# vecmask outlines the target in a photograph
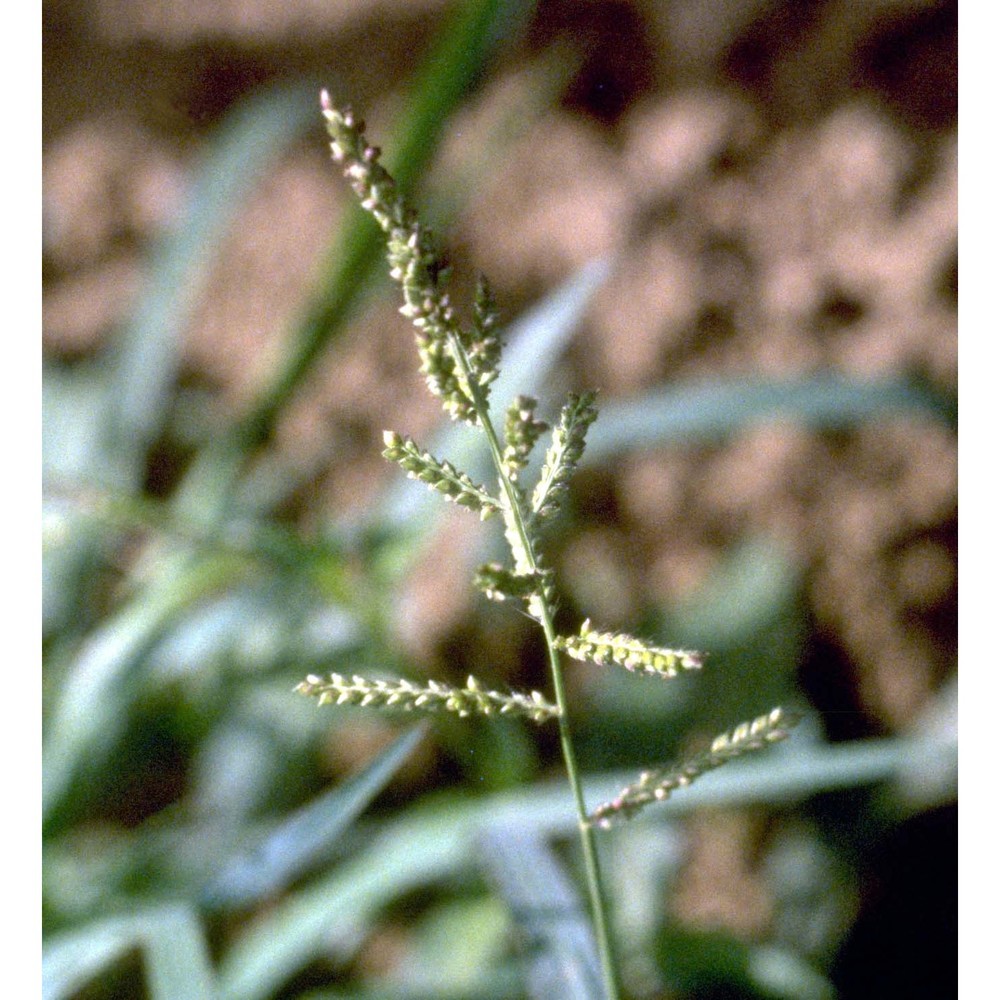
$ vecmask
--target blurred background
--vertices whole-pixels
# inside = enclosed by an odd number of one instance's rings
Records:
[[[733,765],[603,838],[629,997],[946,997],[956,993],[956,638],[957,4],[924,0],[576,0],[321,0],[136,3],[43,3],[44,875],[46,997],[590,997],[591,947],[574,903],[575,831],[554,732],[514,722],[403,719],[316,706],[291,690],[306,673],[368,673],[547,690],[543,647],[531,622],[470,588],[474,566],[498,555],[499,531],[441,503],[380,458],[382,429],[391,427],[474,472],[484,457],[426,393],[377,236],[329,159],[318,89],[353,107],[441,243],[459,302],[488,274],[506,322],[508,349],[495,399],[534,393],[551,422],[567,390],[599,389],[601,412],[567,509],[547,539],[566,631],[582,620],[709,653],[703,672],[666,684],[573,662],[568,680],[593,805],[636,775],[781,702],[805,714],[792,740],[744,767]]]

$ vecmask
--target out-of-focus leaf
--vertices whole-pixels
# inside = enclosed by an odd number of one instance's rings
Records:
[[[394,897],[468,867],[474,855],[475,838],[484,824],[496,817],[488,805],[511,800],[502,795],[473,805],[450,797],[442,805],[414,811],[384,829],[362,855],[338,865],[332,873],[283,902],[244,933],[222,959],[218,1000],[265,1000],[304,965],[322,953],[334,931],[339,941],[355,941],[381,906]],[[517,814],[524,815],[534,806],[550,824],[573,819],[573,807],[568,788],[563,786],[541,803],[515,798]]]
[[[93,365],[79,366],[68,372],[50,364],[44,368],[42,387],[42,461],[44,482],[114,482],[117,458],[110,454],[103,436],[103,420],[109,381],[106,369]],[[81,516],[72,504],[58,497],[45,496],[44,508],[50,527],[43,554],[42,593],[43,628],[46,635],[61,634],[83,627],[79,596],[94,577],[100,528]]]
[[[432,987],[419,984],[399,983],[395,982],[352,990],[316,990],[303,994],[300,1000],[499,1000],[517,1000],[524,996],[520,970],[512,967],[503,967],[494,969],[483,969],[476,983],[468,985],[438,984]]]
[[[519,826],[496,826],[488,828],[482,839],[482,860],[519,926],[526,956],[528,991],[535,1000],[601,1000],[604,995],[600,964],[589,917],[577,892],[549,847],[537,833]]]
[[[681,637],[671,640],[688,646],[715,651],[726,648],[743,648],[761,627],[769,624],[797,599],[800,575],[785,549],[768,538],[748,538],[728,552],[717,568],[689,599],[672,609],[669,626],[679,631]]]
[[[561,355],[578,329],[596,293],[602,288],[611,272],[613,261],[608,258],[597,258],[582,266],[559,287],[508,327],[500,376],[491,389],[491,410],[501,415],[517,394],[537,394],[553,371]],[[554,403],[553,417],[557,417],[562,401]]]
[[[672,608],[662,631],[683,647],[710,651],[694,685],[688,724],[699,729],[721,731],[738,719],[754,717],[795,696],[795,671],[801,660],[805,635],[800,570],[784,547],[765,537],[750,537],[730,551],[702,588],[681,604]]]
[[[739,719],[755,717],[795,695],[794,675],[804,640],[800,572],[783,547],[764,537],[749,539],[728,552],[706,582],[690,598],[654,618],[640,634],[663,646],[708,651],[703,668],[694,675],[681,676],[668,684],[651,683],[622,671],[603,671],[588,688],[590,709],[578,724],[579,753],[590,768],[621,766],[630,761],[648,762],[676,752],[676,742],[693,730],[721,731]]]
[[[502,902],[492,894],[470,898],[461,898],[435,905],[427,915],[412,924],[409,929],[411,941],[406,963],[390,979],[409,989],[422,988],[425,994],[434,996],[461,988],[476,990],[481,987],[485,971],[497,967],[509,950],[511,920]],[[522,992],[518,983],[518,988],[499,994],[505,996]]]
[[[221,962],[219,1000],[263,1000],[323,951],[334,929],[342,939],[356,939],[380,908],[397,896],[474,864],[474,845],[487,825],[508,824],[543,836],[573,834],[577,824],[568,785],[560,783],[496,795],[478,802],[449,798],[435,805],[418,808],[382,830],[368,850],[274,908],[238,938]],[[696,808],[793,801],[822,792],[874,783],[893,777],[916,748],[911,741],[889,740],[829,747],[795,746],[795,735],[786,746],[773,748],[761,761],[736,762],[704,776],[697,785],[671,798],[661,809],[648,809],[645,822],[686,813]],[[631,773],[589,779],[585,784],[587,802],[594,804],[611,798],[634,777]],[[952,758],[957,749],[936,747],[936,753]]]
[[[143,940],[149,989],[153,1000],[189,1000],[214,1000],[214,976],[202,927],[196,913],[187,906],[176,906],[164,910],[159,920],[147,929]]]
[[[770,421],[797,422],[813,428],[838,429],[888,414],[900,412],[951,421],[951,405],[917,384],[901,380],[863,381],[830,374],[778,381],[747,379],[734,382],[718,381],[671,386],[631,400],[603,404],[598,421],[589,432],[585,461],[596,462],[635,449],[718,441],[754,423]]]
[[[418,726],[400,737],[360,773],[292,814],[257,845],[232,857],[203,889],[202,898],[209,906],[243,906],[254,902],[281,889],[316,863],[384,787],[417,746],[425,731],[426,726]]]
[[[775,996],[796,1000],[834,1000],[836,992],[831,982],[803,959],[791,951],[771,946],[754,947],[749,957],[749,973],[752,980],[762,986]]]
[[[77,930],[52,937],[43,950],[43,997],[47,1000],[57,1000],[72,996],[104,969],[134,948],[140,948],[144,954],[149,992],[152,1000],[214,1000],[214,978],[200,921],[192,909],[184,905],[170,905],[95,922]]]
[[[687,997],[719,993],[738,996],[751,1000],[832,1000],[836,992],[831,983],[801,958],[786,950],[749,944],[721,931],[698,931],[671,925],[661,930],[653,950],[662,975],[671,987]]]
[[[134,601],[108,620],[85,641],[71,666],[60,679],[50,699],[55,703],[46,722],[43,750],[43,812],[47,816],[69,790],[85,762],[91,764],[118,736],[136,693],[136,678],[144,659],[174,620],[191,604],[234,578],[243,562],[220,558],[189,561],[171,570],[145,591],[143,599]]]
[[[257,93],[238,106],[223,123],[194,182],[184,215],[158,247],[151,262],[149,283],[118,347],[113,387],[109,397],[108,432],[118,455],[127,457],[132,486],[138,485],[144,452],[163,423],[177,372],[183,335],[198,304],[216,250],[251,189],[275,157],[304,127],[314,114],[315,95],[300,87]]]

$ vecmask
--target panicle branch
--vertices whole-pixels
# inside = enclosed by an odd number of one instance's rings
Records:
[[[505,470],[512,481],[516,482],[519,474],[527,464],[534,446],[541,435],[550,428],[547,423],[535,419],[535,409],[538,401],[531,396],[517,395],[506,411],[504,430],[505,446],[503,454],[503,462]]]
[[[365,678],[357,675],[349,678],[333,672],[327,680],[312,674],[294,688],[297,692],[317,698],[319,704],[351,705],[431,713],[440,710],[452,711],[461,717],[473,715],[516,715],[541,723],[559,716],[559,708],[550,703],[537,691],[504,693],[484,688],[476,678],[469,676],[465,687],[460,688],[431,680],[425,685],[417,685],[405,679],[386,680]]]
[[[541,523],[556,512],[568,488],[568,483],[583,454],[587,430],[597,416],[596,393],[588,391],[580,394],[570,394],[561,412],[559,425],[555,428],[539,480],[533,492],[531,507],[536,522]]]
[[[665,801],[675,789],[689,785],[699,776],[736,758],[762,749],[787,737],[799,718],[779,707],[716,738],[708,749],[672,768],[644,771],[636,782],[623,789],[615,799],[598,807],[590,816],[599,826],[607,828],[616,821],[630,818],[653,802]]]
[[[575,659],[593,662],[601,665],[612,662],[632,671],[658,675],[667,678],[672,678],[681,670],[699,669],[703,662],[703,655],[698,652],[655,647],[624,633],[604,633],[593,630],[588,618],[582,624],[578,635],[557,637],[557,645]]]
[[[383,438],[385,447],[382,453],[385,458],[400,465],[409,477],[423,482],[456,504],[479,512],[482,521],[496,513],[500,508],[498,501],[491,496],[484,486],[475,484],[467,474],[459,471],[448,461],[438,459],[429,453],[422,451],[414,440],[392,431],[384,431]]]

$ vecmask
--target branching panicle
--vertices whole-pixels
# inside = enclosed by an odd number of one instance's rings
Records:
[[[676,650],[652,646],[624,633],[603,633],[592,630],[589,619],[583,622],[578,635],[557,637],[557,645],[573,658],[598,664],[614,663],[632,671],[672,678],[681,670],[699,669],[703,662],[703,655],[694,651]]]
[[[587,430],[597,417],[596,394],[590,391],[579,394],[571,394],[561,413],[559,425],[555,428],[539,481],[536,486],[532,498],[531,508],[537,522],[543,521],[556,512],[568,488],[568,483],[583,454]]]
[[[687,786],[702,774],[721,766],[731,760],[762,749],[787,737],[799,718],[779,707],[770,712],[717,737],[708,749],[691,757],[676,767],[643,772],[638,780],[621,791],[615,799],[598,807],[592,814],[592,819],[603,827],[609,827],[617,820],[630,818],[651,803],[666,800],[675,789]]]
[[[355,705],[411,711],[433,712],[443,710],[453,712],[462,717],[473,715],[517,715],[539,723],[558,717],[559,708],[550,703],[537,691],[504,693],[484,688],[476,678],[469,676],[465,687],[459,688],[431,680],[425,685],[417,685],[405,679],[373,680],[356,675],[349,678],[334,672],[326,679],[311,674],[295,688],[297,692],[318,698],[318,704]]]
[[[620,996],[593,828],[630,816],[726,761],[784,739],[795,720],[779,708],[718,738],[708,749],[671,770],[651,770],[589,816],[572,737],[561,651],[574,658],[668,678],[702,666],[701,653],[655,647],[623,633],[596,632],[586,620],[576,636],[557,636],[555,629],[556,598],[552,572],[541,561],[537,546],[542,527],[564,503],[570,478],[581,460],[589,427],[597,417],[594,392],[570,395],[555,426],[538,481],[530,494],[518,481],[547,425],[535,418],[536,399],[518,395],[505,413],[502,444],[489,412],[487,393],[499,370],[498,310],[485,277],[479,281],[472,308],[471,327],[462,328],[444,288],[445,274],[429,231],[422,227],[379,161],[379,150],[365,142],[362,123],[349,112],[335,109],[324,92],[323,101],[333,156],[370,214],[386,234],[390,274],[403,288],[402,312],[415,325],[421,372],[448,414],[478,427],[486,439],[498,478],[497,497],[449,463],[421,450],[413,440],[392,432],[384,433],[385,456],[450,500],[479,512],[483,519],[500,511],[511,562],[480,566],[474,582],[492,601],[517,600],[539,624],[544,634],[555,700],[552,705],[538,692],[508,694],[487,690],[471,676],[463,689],[431,681],[420,685],[404,680],[375,680],[331,674],[328,681],[311,675],[296,689],[325,703],[487,715],[520,715],[539,723],[556,718],[563,758],[575,805],[597,940],[609,1000]]]
[[[385,447],[382,453],[385,458],[400,465],[409,477],[423,482],[456,504],[479,512],[483,521],[500,509],[498,501],[489,495],[485,487],[475,484],[467,474],[458,471],[450,462],[437,459],[429,453],[422,451],[412,439],[391,431],[384,431],[383,438]]]

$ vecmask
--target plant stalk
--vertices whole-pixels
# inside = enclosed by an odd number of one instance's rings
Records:
[[[620,1000],[620,977],[612,942],[607,899],[603,884],[593,825],[588,815],[572,737],[565,683],[551,606],[542,594],[540,601],[540,623],[544,632],[556,703],[560,711],[558,719],[561,750],[576,809],[589,898],[603,979],[608,1000]],[[453,334],[449,334],[449,341],[453,354],[469,388],[474,407],[487,439],[498,477],[508,501],[514,523],[531,570],[537,572],[539,568],[520,497],[504,468],[499,439],[490,417],[489,408],[481,388],[476,382],[463,346]]]

